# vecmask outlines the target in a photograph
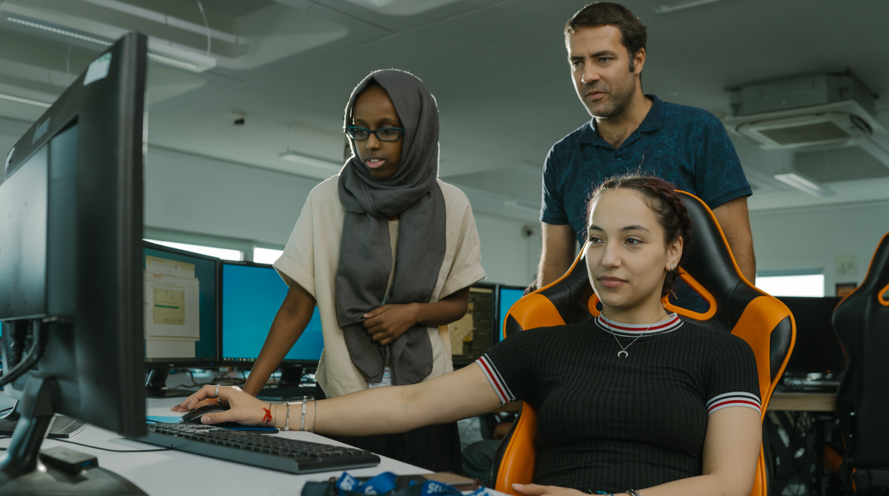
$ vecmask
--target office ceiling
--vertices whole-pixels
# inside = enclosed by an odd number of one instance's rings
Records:
[[[213,61],[214,67],[200,72],[151,61],[149,75],[149,146],[266,168],[320,180],[333,173],[327,168],[279,159],[286,149],[334,164],[343,162],[342,114],[351,89],[372,69],[395,67],[411,71],[425,81],[438,100],[441,113],[441,177],[472,192],[470,198],[485,196],[495,199],[475,208],[534,221],[539,203],[539,177],[544,157],[552,144],[589,118],[572,90],[561,26],[585,0],[202,0],[206,23],[196,0],[0,0],[0,94],[51,103],[104,47],[99,44],[11,21],[13,17],[99,38],[134,28],[151,35],[155,48]],[[727,87],[787,76],[850,69],[872,92],[887,96],[877,102],[878,120],[889,129],[889,66],[886,62],[885,20],[889,18],[889,1],[863,0],[841,5],[834,0],[720,0],[662,14],[657,10],[695,2],[687,0],[624,0],[649,28],[648,59],[644,74],[644,88],[665,100],[700,107],[724,118],[730,111]],[[763,150],[741,138],[733,137],[755,192],[750,208],[760,210],[889,199],[889,169],[857,148],[804,154]],[[44,109],[0,98],[0,146],[4,152]],[[807,195],[773,180],[772,174],[794,169],[828,185],[837,194],[826,198]],[[244,113],[245,125],[233,126],[232,113]],[[211,35],[208,55],[207,24]]]

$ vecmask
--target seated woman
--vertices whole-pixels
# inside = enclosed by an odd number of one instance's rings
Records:
[[[500,343],[472,365],[422,384],[361,392],[307,405],[305,427],[321,434],[354,435],[384,432],[397,432],[423,425],[448,422],[483,413],[515,400],[528,401],[538,412],[538,454],[534,484],[514,487],[524,495],[606,492],[648,495],[750,495],[762,436],[755,356],[745,341],[735,336],[686,322],[667,312],[661,302],[676,279],[691,221],[672,186],[654,177],[634,175],[610,179],[596,189],[590,200],[586,260],[590,281],[603,304],[602,316],[584,323],[522,332]],[[235,388],[219,388],[218,399],[232,409],[203,417],[204,424],[232,421],[248,424],[262,423],[268,405]],[[185,411],[215,393],[209,385],[178,406]],[[282,418],[271,418],[275,425],[284,426]]]

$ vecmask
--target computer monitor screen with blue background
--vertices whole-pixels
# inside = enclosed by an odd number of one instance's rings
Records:
[[[147,366],[192,365],[210,365],[218,362],[217,289],[217,269],[218,259],[211,257],[144,242],[143,247],[143,265],[144,277],[143,298],[145,333],[145,361]]]
[[[524,289],[525,288],[501,285],[498,287],[499,315],[497,325],[499,340],[503,340],[505,338],[503,328],[503,320],[506,316],[509,310],[524,294]]]
[[[239,263],[222,263],[222,358],[224,363],[233,364],[243,363],[248,366],[257,359],[270,329],[272,322],[287,294],[289,288],[271,265]],[[311,319],[303,333],[285,357],[284,362],[303,364],[314,364],[319,360],[323,347],[322,326],[316,306]]]

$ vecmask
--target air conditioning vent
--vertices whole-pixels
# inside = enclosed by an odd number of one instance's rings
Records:
[[[814,143],[826,141],[849,139],[851,135],[832,122],[823,122],[821,123],[804,125],[792,127],[762,130],[761,132],[764,136],[781,145],[788,145]]]
[[[844,144],[853,138],[869,136],[871,132],[870,127],[863,121],[854,115],[843,113],[822,113],[819,114],[785,118],[777,118],[749,121],[741,123],[734,128],[736,132],[753,139],[760,143],[764,148],[796,148],[813,146],[838,145]]]

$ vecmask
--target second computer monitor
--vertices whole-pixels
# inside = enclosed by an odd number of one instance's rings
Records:
[[[497,327],[498,341],[505,339],[503,325],[503,321],[511,307],[520,299],[524,296],[524,292],[525,288],[518,286],[498,285],[498,315],[496,325]]]
[[[222,266],[221,332],[222,360],[225,364],[250,366],[257,358],[268,334],[272,323],[288,291],[288,287],[271,265],[247,263],[225,262]],[[311,320],[296,343],[285,356],[284,364],[305,365],[317,365],[323,348],[322,328],[317,306],[315,307]]]
[[[845,364],[844,352],[834,332],[831,319],[834,310],[842,298],[836,297],[778,297],[792,313],[796,323],[796,338],[793,351],[784,372],[795,374],[806,373],[837,373],[843,371]]]
[[[218,363],[218,331],[217,258],[171,248],[143,241],[143,300],[145,335],[145,363],[148,368],[176,366],[209,366]]]
[[[483,283],[477,283],[469,288],[469,299],[467,313],[459,320],[448,324],[448,331],[452,353],[452,360],[457,367],[468,364],[482,356],[496,341],[495,337],[494,308],[495,286]]]

